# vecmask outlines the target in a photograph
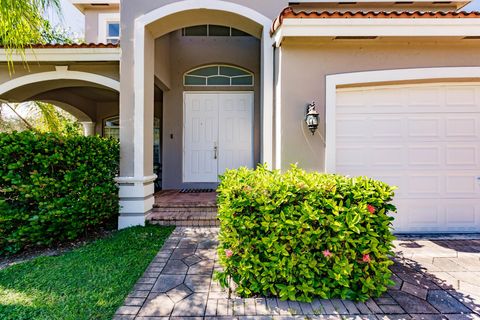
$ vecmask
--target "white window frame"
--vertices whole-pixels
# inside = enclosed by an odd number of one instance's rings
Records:
[[[103,43],[107,43],[108,38],[109,39],[116,40],[120,41],[120,36],[118,37],[109,37],[108,34],[108,24],[111,23],[116,23],[120,24],[120,13],[100,13],[98,16],[98,42]]]
[[[254,73],[244,68],[233,65],[223,64],[212,64],[210,65],[206,65],[192,69],[184,73],[183,78],[183,85],[186,87],[255,87],[255,77]],[[218,74],[210,76],[202,76],[190,75],[189,73],[202,69],[206,68],[210,68],[213,67],[218,67]],[[245,75],[237,76],[228,76],[220,74],[220,67],[225,67],[234,68],[245,72]],[[208,79],[212,77],[222,77],[230,79],[230,85],[208,85]],[[240,85],[232,84],[232,79],[246,77],[251,75],[252,79],[252,83],[245,85]],[[187,76],[199,78],[207,80],[205,85],[202,84],[196,85],[186,84],[186,78]]]

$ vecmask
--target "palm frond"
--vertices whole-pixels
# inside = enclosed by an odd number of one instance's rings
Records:
[[[9,70],[13,70],[13,65],[12,58],[14,54],[19,54],[25,62],[25,49],[34,44],[43,43],[43,30],[45,26],[45,21],[44,14],[47,9],[52,8],[60,14],[61,8],[59,0],[0,0],[0,41],[7,53],[8,59]]]
[[[33,104],[38,110],[41,117],[41,123],[43,131],[55,132],[59,132],[63,128],[61,116],[54,105],[48,103],[36,101]]]

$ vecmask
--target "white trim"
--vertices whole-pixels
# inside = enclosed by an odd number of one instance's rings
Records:
[[[203,9],[230,12],[244,17],[263,26],[261,53],[262,64],[261,77],[261,112],[262,116],[261,121],[262,125],[261,162],[268,163],[271,167],[273,160],[273,88],[274,83],[273,74],[273,41],[270,36],[270,29],[272,24],[272,20],[252,9],[241,5],[226,1],[210,0],[185,0],[171,3],[156,9],[139,17],[135,20],[134,41],[134,58],[135,66],[134,70],[135,110],[135,126],[142,124],[137,119],[137,115],[143,114],[144,101],[143,93],[145,66],[145,45],[146,27],[150,24],[173,14],[185,11],[197,9]],[[143,155],[135,150],[134,170],[135,176],[143,174]],[[136,134],[134,138],[136,144],[141,139],[140,135]]]
[[[223,11],[230,12],[243,16],[264,26],[268,25],[270,27],[272,22],[271,20],[258,12],[250,8],[230,2],[214,0],[186,0],[182,1],[179,1],[160,7],[136,19],[136,22],[145,26],[165,17],[179,12],[197,9],[202,9]]]
[[[277,72],[276,78],[275,99],[275,154],[275,165],[274,169],[281,170],[282,168],[282,72],[282,48],[280,47],[275,50],[278,50],[278,58],[276,62]]]
[[[145,215],[130,215],[132,216],[126,215],[120,215],[118,219],[118,229],[120,230],[131,227],[136,226],[145,226]]]
[[[15,53],[14,51],[11,57],[5,49],[0,49],[0,62],[6,62],[11,59],[13,62],[34,61],[49,61],[53,62],[64,61],[120,61],[121,48],[36,48],[31,50],[27,49],[24,57],[19,53]]]
[[[466,78],[471,79],[480,79],[480,67],[441,67],[439,68],[398,69],[390,70],[372,71],[330,75],[326,76],[326,117],[325,121],[326,125],[326,164],[325,171],[331,173],[336,173],[336,101],[338,86],[363,84],[367,85],[376,83],[406,81],[424,80],[434,82],[435,80],[458,79]]]
[[[118,12],[116,13],[99,13],[98,16],[98,41],[96,42],[103,43],[107,43],[108,35],[107,26],[108,28],[108,23],[119,23],[120,25],[120,13]],[[118,37],[119,41],[120,37]]]
[[[372,19],[362,18],[337,18],[319,19],[311,18],[307,19],[289,18],[283,20],[282,24],[275,34],[275,43],[278,47],[285,37],[326,37],[349,36],[360,36],[397,37],[401,36],[410,37],[423,37],[427,36],[436,37],[455,37],[476,36],[480,36],[480,19],[442,18],[394,19],[376,18]]]
[[[78,80],[98,84],[109,88],[119,92],[120,90],[120,85],[119,81],[98,74],[76,71],[70,71],[62,68],[58,68],[57,71],[45,72],[37,73],[19,77],[6,82],[0,85],[0,95],[22,86],[34,83],[56,80]]]
[[[337,92],[344,92],[367,91],[375,91],[381,89],[396,89],[407,88],[412,86],[411,81],[406,83],[398,84],[394,84],[376,85],[376,84],[369,86],[350,86],[337,88]],[[455,81],[435,82],[435,87],[445,87],[454,85],[457,87],[465,86],[480,85],[480,79],[476,81],[459,82]],[[427,82],[415,83],[415,87],[419,88],[424,87],[431,87],[433,82]]]
[[[152,176],[147,176],[139,178],[133,177],[118,177],[114,180],[118,183],[121,184],[144,183],[145,184],[154,182],[157,178],[157,175],[150,175]]]

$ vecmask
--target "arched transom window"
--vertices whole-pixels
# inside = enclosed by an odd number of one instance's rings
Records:
[[[184,77],[184,85],[187,86],[254,86],[254,77],[252,73],[246,70],[237,67],[225,65],[210,65],[194,69],[186,73]]]

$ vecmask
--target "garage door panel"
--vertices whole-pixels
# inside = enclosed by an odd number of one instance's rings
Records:
[[[381,117],[375,117],[373,116],[370,121],[369,131],[372,138],[386,138],[390,139],[395,138],[402,138],[403,134],[403,130],[402,129],[404,125],[404,120],[400,118],[387,116]]]
[[[337,95],[337,102],[336,100],[338,111],[342,113],[351,113],[358,109],[362,109],[367,107],[366,103],[364,98],[365,96],[364,92],[360,92],[344,91],[341,95]]]
[[[480,134],[480,120],[478,115],[468,114],[464,116],[457,116],[447,119],[446,120],[446,125],[445,136],[449,138],[479,138]]]
[[[407,134],[409,137],[420,138],[428,137],[426,138],[433,138],[431,137],[437,138],[441,137],[440,129],[441,127],[441,120],[437,117],[424,117],[420,118],[408,117],[408,123]]]
[[[446,216],[446,220],[448,224],[452,226],[463,227],[470,227],[475,224],[478,219],[478,209],[474,203],[468,203],[468,200],[467,203],[463,202],[447,204],[445,208]]]
[[[399,213],[393,215],[396,219],[394,223],[394,228],[396,232],[477,232],[480,221],[480,209],[477,201],[472,199],[468,200],[446,199],[424,198],[425,199],[406,200],[399,200],[397,206]],[[409,215],[402,214],[402,212],[409,212]]]
[[[337,165],[340,167],[349,167],[347,168],[356,167],[363,167],[368,165],[364,158],[365,158],[365,153],[362,147],[358,146],[346,146],[337,148]]]
[[[436,108],[442,105],[443,97],[443,93],[440,88],[430,87],[419,87],[415,88],[408,88],[410,89],[404,88],[400,90],[409,98],[406,104],[409,108],[425,107]]]
[[[442,183],[441,179],[438,175],[434,174],[418,174],[416,175],[410,175],[408,178],[408,183],[405,187],[405,191],[407,191],[409,195],[413,194],[417,197],[423,197],[427,196],[434,197],[439,196],[442,192]],[[398,186],[402,189],[403,186]]]
[[[428,146],[416,144],[408,148],[408,167],[422,167],[426,166],[431,167],[438,167],[442,165],[441,154],[441,149],[442,150],[441,146]]]
[[[343,104],[338,106],[337,117],[337,140],[336,169],[338,173],[354,176],[368,176],[398,187],[394,202],[400,212],[396,216],[395,227],[397,232],[480,232],[480,85],[433,84],[396,87],[362,88],[351,89],[348,95],[344,88],[336,95]]]
[[[473,173],[468,174],[447,174],[446,178],[446,196],[468,197],[469,198],[478,196],[479,191],[479,187],[478,182],[476,178]]]
[[[448,144],[446,147],[446,164],[449,166],[455,167],[459,166],[464,168],[467,167],[479,167],[478,147],[475,145],[468,144],[470,145],[463,144],[461,145],[455,144]]]
[[[404,147],[400,145],[401,146],[395,145],[390,146],[375,146],[371,147],[371,151],[367,156],[367,162],[373,167],[380,167],[378,166],[387,167],[385,166],[392,167],[403,167],[404,163]]]
[[[445,105],[449,107],[454,107],[459,106],[463,107],[466,106],[474,108],[479,108],[479,99],[478,101],[479,92],[478,88],[471,86],[461,86],[453,88],[447,88],[445,93],[446,97],[446,101]]]
[[[400,90],[394,90],[386,88],[382,90],[374,90],[368,93],[364,98],[368,104],[372,112],[378,112],[377,110],[385,107],[392,108],[397,108],[402,107],[405,103],[405,97],[404,93]]]
[[[368,128],[367,124],[369,118],[356,116],[357,117],[343,117],[337,121],[337,130],[339,139],[344,139],[353,138],[356,140],[360,137],[368,137]]]

